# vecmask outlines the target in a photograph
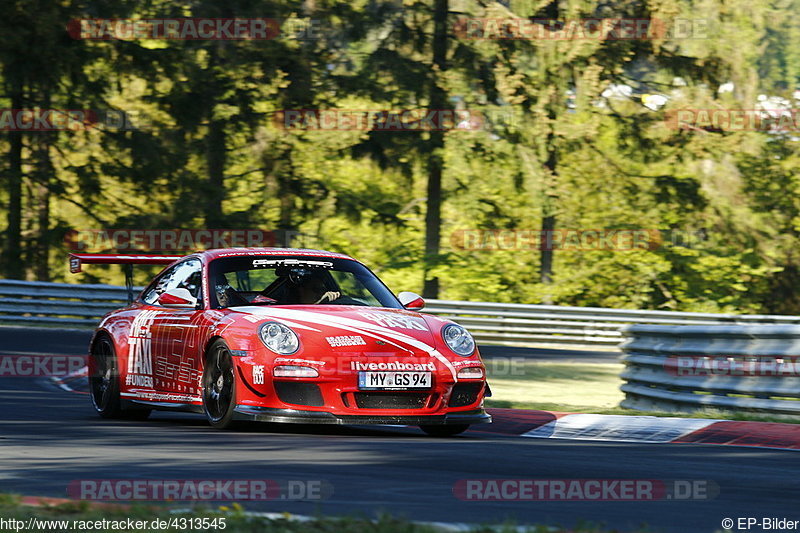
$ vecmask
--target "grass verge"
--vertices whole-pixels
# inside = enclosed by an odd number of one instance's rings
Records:
[[[88,502],[78,502],[55,505],[32,506],[21,504],[21,497],[10,494],[0,493],[0,520],[4,520],[2,529],[8,531],[33,531],[64,532],[87,531],[143,532],[156,531],[160,532],[196,530],[235,533],[279,532],[284,533],[437,533],[453,530],[431,524],[421,524],[386,515],[373,519],[350,517],[341,518],[321,517],[305,519],[287,514],[278,518],[246,512],[242,506],[237,504],[211,509],[196,508],[189,511],[177,511],[161,506],[93,506]],[[587,524],[567,529],[549,526],[535,525],[522,527],[509,524],[475,526],[471,531],[475,533],[556,533],[568,531],[572,533],[606,533],[612,531],[601,526]],[[641,529],[638,533],[647,533],[648,529]]]

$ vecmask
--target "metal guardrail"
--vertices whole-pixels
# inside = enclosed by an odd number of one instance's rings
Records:
[[[562,306],[429,300],[424,311],[452,319],[470,330],[478,342],[490,344],[526,345],[535,344],[618,346],[623,339],[622,329],[629,324],[652,324],[668,326],[770,323],[779,324],[800,324],[800,316],[758,315],[745,315],[636,310]]]
[[[641,410],[674,411],[692,411],[707,408],[768,413],[784,415],[800,415],[800,379],[797,366],[789,356],[800,358],[800,325],[726,325],[669,327],[646,325],[636,325],[626,328],[622,359],[626,366],[621,376],[626,383],[620,388],[627,395],[621,406]]]
[[[623,339],[621,329],[628,324],[693,325],[770,323],[787,324],[800,324],[800,317],[786,316],[715,314],[711,313],[685,313],[669,311],[651,311],[581,307],[429,300],[424,311],[452,319],[470,329],[478,343],[508,345],[583,345],[616,347]],[[58,325],[72,327],[92,327],[105,312],[124,306],[126,302],[126,288],[117,286],[105,285],[81,285],[60,283],[0,280],[0,322],[26,324]]]
[[[123,287],[109,285],[93,284],[80,285],[61,283],[0,280],[0,322],[17,324],[77,327],[94,327],[104,313],[127,305],[127,290]]]

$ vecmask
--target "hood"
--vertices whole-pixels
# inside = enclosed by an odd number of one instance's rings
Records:
[[[423,316],[416,312],[402,309],[379,308],[360,306],[322,305],[307,306],[244,306],[229,308],[230,313],[245,315],[241,317],[251,323],[257,324],[270,320],[277,320],[294,329],[305,343],[315,336],[321,344],[329,349],[343,348],[376,355],[403,352],[409,355],[430,355],[435,349],[436,343],[432,332]]]

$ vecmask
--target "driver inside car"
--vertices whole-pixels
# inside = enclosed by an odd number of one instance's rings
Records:
[[[341,296],[340,292],[334,291],[329,291],[326,285],[321,273],[312,273],[299,279],[296,285],[297,303],[302,304],[322,304],[332,302]]]
[[[219,275],[215,284],[215,293],[220,307],[230,307],[243,305],[247,305],[250,303],[235,290],[228,282],[224,275]]]

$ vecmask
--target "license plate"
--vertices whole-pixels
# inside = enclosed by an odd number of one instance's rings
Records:
[[[432,372],[398,372],[394,371],[384,372],[365,371],[367,372],[359,372],[359,389],[366,390],[396,390],[419,389],[430,389],[432,386]]]

